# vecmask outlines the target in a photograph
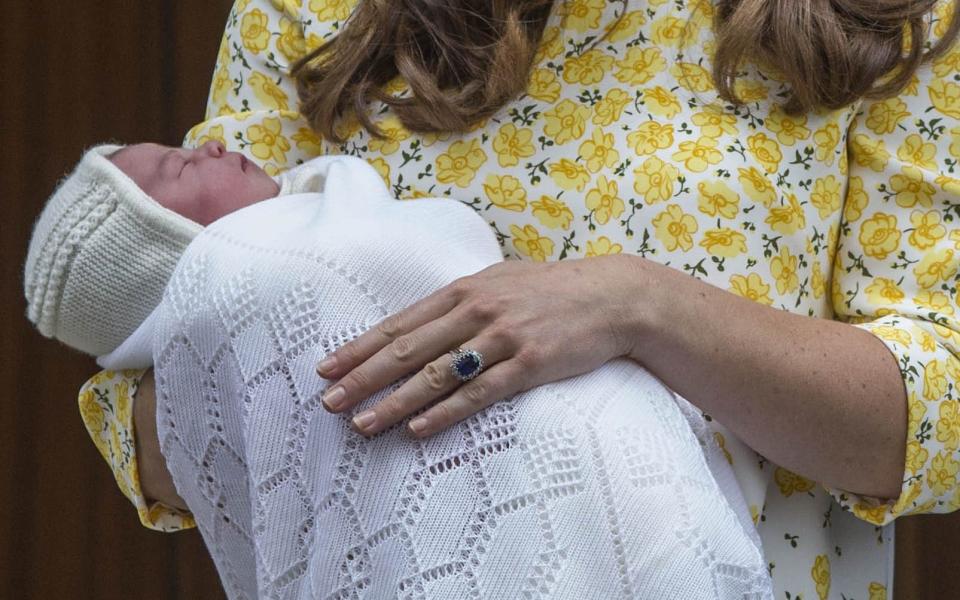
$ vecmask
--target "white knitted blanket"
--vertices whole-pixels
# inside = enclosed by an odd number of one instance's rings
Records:
[[[185,253],[152,320],[161,446],[179,492],[191,508],[230,598],[505,599],[509,598],[640,599],[772,598],[766,563],[728,465],[721,459],[710,463],[688,420],[697,425],[697,411],[682,412],[672,392],[630,360],[616,359],[591,373],[540,387],[498,403],[460,425],[419,442],[398,426],[370,440],[352,432],[346,416],[325,412],[319,400],[329,382],[315,375],[315,364],[328,353],[395,312],[458,278],[503,260],[489,226],[467,206],[449,199],[392,200],[374,170],[359,160],[332,156],[312,164],[322,194],[289,195],[244,209],[206,228]],[[366,409],[399,385],[403,379],[361,404]]]

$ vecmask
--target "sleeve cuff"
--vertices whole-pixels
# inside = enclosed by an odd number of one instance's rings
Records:
[[[145,370],[126,370],[122,371],[101,371],[88,380],[80,389],[78,400],[81,417],[93,442],[111,469],[119,489],[135,507],[142,525],[153,530],[169,532],[196,527],[191,514],[158,502],[150,502],[145,498],[141,488],[138,474],[132,421],[133,415],[132,404]]]
[[[957,398],[957,386],[960,381],[960,361],[951,351],[952,345],[943,341],[940,329],[925,321],[915,321],[896,314],[888,314],[876,320],[853,325],[873,334],[885,343],[898,362],[908,397],[908,424],[905,445],[905,468],[899,498],[888,500],[860,495],[827,486],[823,486],[843,508],[863,520],[878,526],[886,525],[899,517],[914,514],[951,512],[960,509],[960,485],[957,480],[960,469],[960,403]]]

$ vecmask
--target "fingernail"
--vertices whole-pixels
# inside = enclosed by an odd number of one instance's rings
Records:
[[[324,406],[329,410],[338,410],[343,405],[345,397],[345,390],[340,386],[336,386],[326,392],[322,399]]]
[[[416,434],[420,434],[425,431],[428,424],[426,417],[418,417],[410,421],[409,428]]]
[[[368,410],[356,416],[353,420],[355,427],[362,430],[366,430],[375,423],[376,416],[374,411]]]
[[[321,372],[328,372],[333,370],[336,366],[336,359],[334,356],[330,356],[321,361],[317,366],[317,370]]]

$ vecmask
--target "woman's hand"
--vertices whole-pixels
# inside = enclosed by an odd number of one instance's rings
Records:
[[[468,417],[495,402],[537,386],[594,370],[613,358],[629,354],[636,339],[632,318],[641,300],[640,256],[615,255],[547,263],[507,261],[456,281],[384,320],[334,353],[317,367],[321,376],[341,380],[328,390],[322,401],[329,412],[346,411],[407,373],[420,371],[380,403],[353,418],[354,428],[366,435],[376,434],[424,407],[434,405],[408,425],[415,436],[424,437]],[[460,347],[481,352],[485,370],[464,384],[451,372],[451,350]]]
[[[143,377],[134,399],[133,414],[138,474],[142,492],[147,500],[155,500],[182,510],[188,510],[183,499],[178,495],[172,479],[160,450],[156,420],[156,390],[153,370],[151,369]]]

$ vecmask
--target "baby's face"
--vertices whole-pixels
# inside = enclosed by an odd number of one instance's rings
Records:
[[[150,143],[128,146],[110,156],[110,160],[146,193],[161,205],[204,226],[227,214],[260,201],[274,197],[279,193],[279,185],[259,167],[237,152],[227,152],[220,142],[210,141],[195,149],[176,148]]]

